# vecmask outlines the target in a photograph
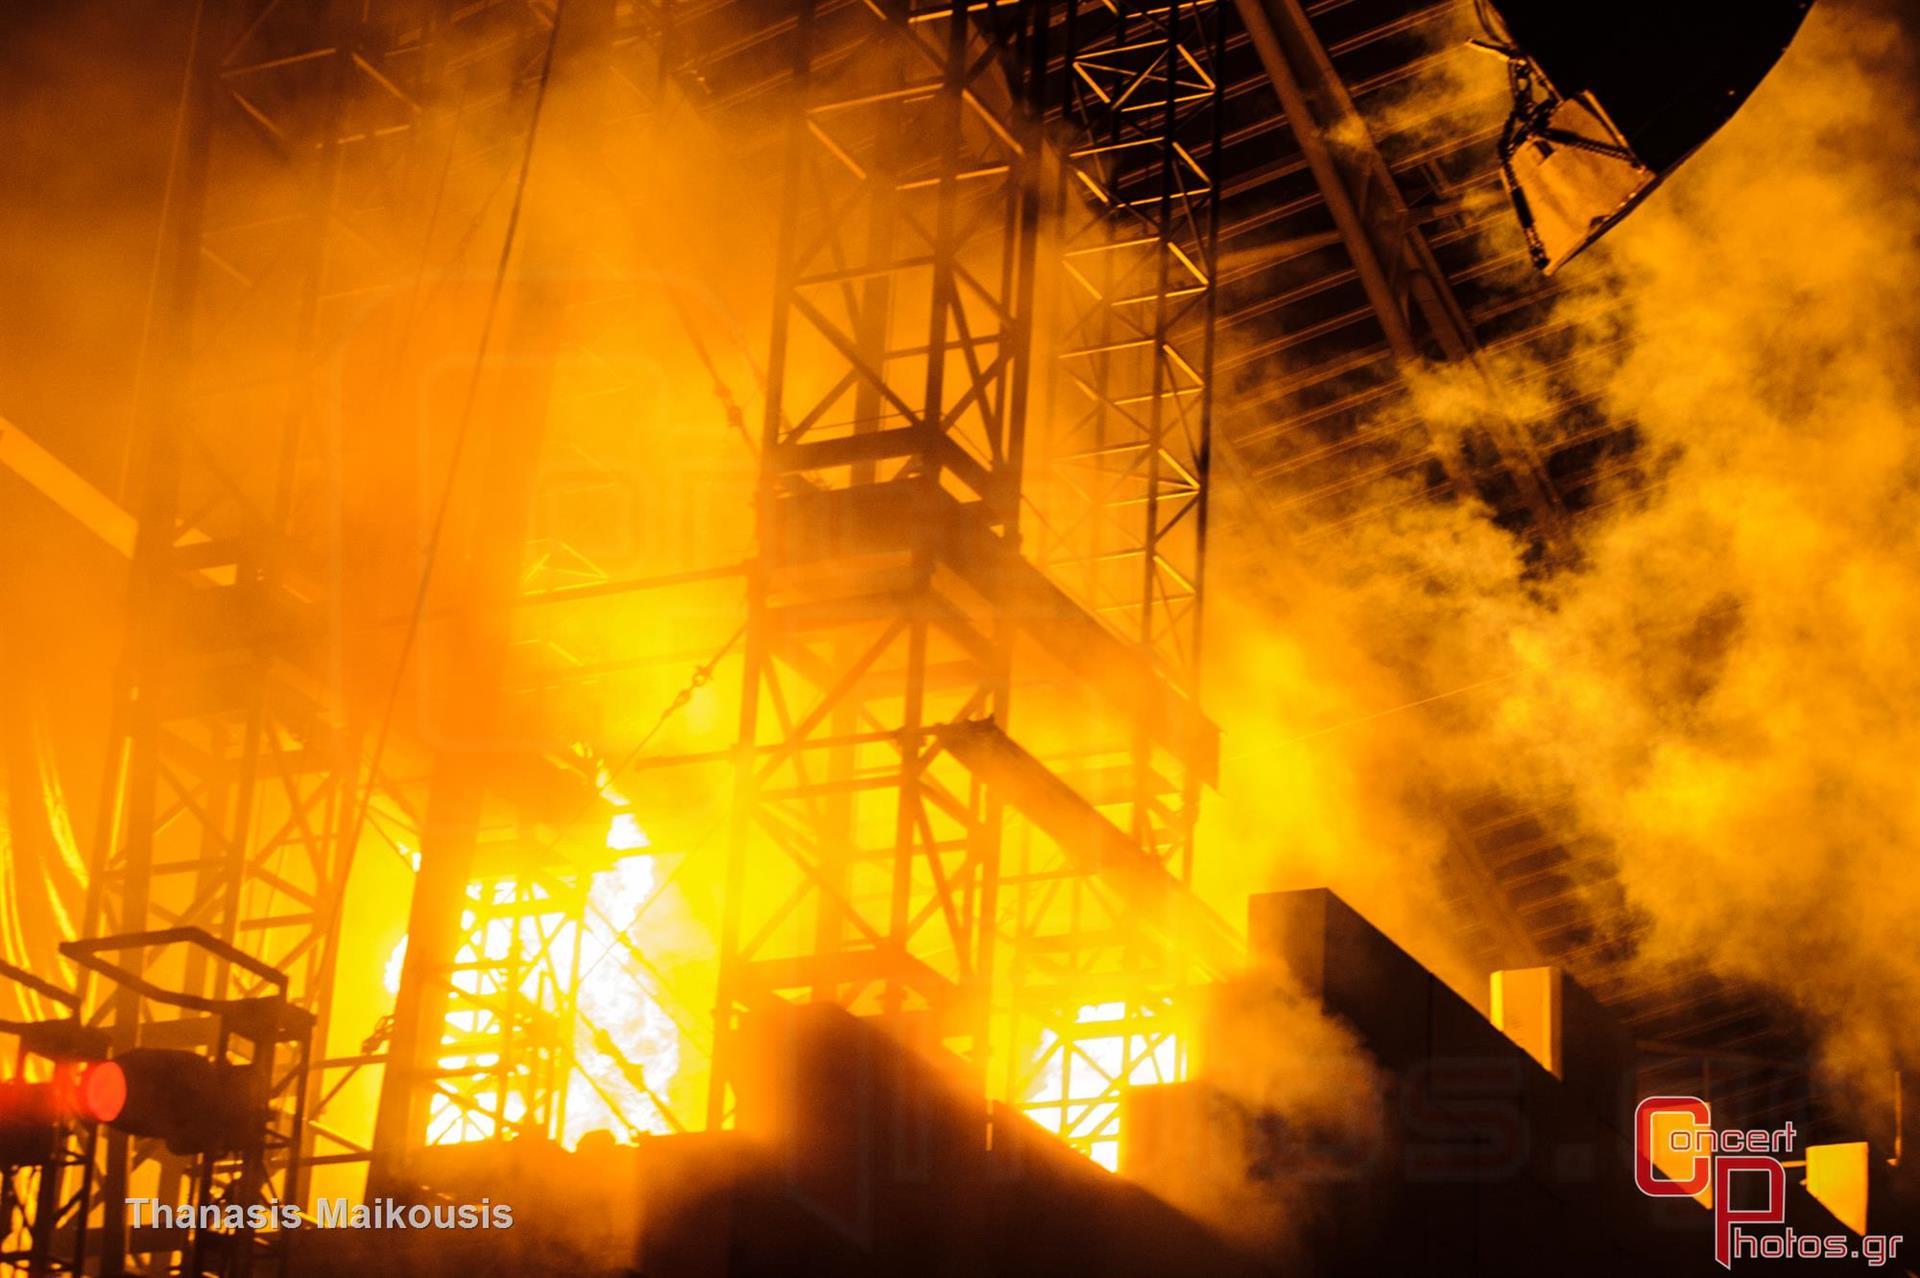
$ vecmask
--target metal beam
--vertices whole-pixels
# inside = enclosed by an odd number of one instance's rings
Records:
[[[1395,360],[1404,370],[1416,368],[1432,354],[1447,362],[1472,365],[1486,382],[1493,404],[1483,423],[1552,557],[1563,562],[1572,556],[1568,516],[1522,423],[1507,416],[1499,401],[1500,389],[1479,358],[1479,342],[1369,130],[1299,0],[1233,0],[1336,226]],[[1457,456],[1439,458],[1458,486],[1468,491]],[[1414,324],[1415,313],[1424,323],[1424,335]],[[1338,150],[1329,143],[1331,136],[1343,139]]]
[[[26,482],[122,557],[132,559],[138,523],[131,514],[33,440],[15,423],[0,417],[0,466]]]

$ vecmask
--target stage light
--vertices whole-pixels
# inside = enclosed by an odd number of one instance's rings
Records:
[[[133,1135],[162,1140],[173,1154],[188,1155],[222,1152],[243,1146],[256,1124],[257,1108],[245,1069],[219,1064],[189,1051],[136,1047],[88,1070],[79,1086],[80,1111]]]
[[[1680,6],[1653,0],[1492,0],[1487,48],[1509,58],[1515,105],[1500,147],[1505,177],[1536,265],[1551,273],[1618,222],[1731,118],[1784,54],[1813,0],[1701,0]]]
[[[57,1134],[58,1111],[53,1084],[8,1080],[0,1083],[0,1167],[16,1167],[44,1162],[52,1156]]]
[[[105,1121],[109,1106],[117,1112],[116,1077],[105,1064],[62,1061],[47,1081],[0,1080],[0,1166],[19,1166],[40,1163],[51,1157],[57,1146],[60,1125],[74,1120]]]

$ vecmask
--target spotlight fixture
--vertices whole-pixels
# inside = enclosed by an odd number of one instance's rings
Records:
[[[257,1118],[248,1071],[239,1067],[217,1063],[189,1051],[137,1047],[86,1069],[77,1091],[80,1113],[130,1134],[162,1140],[170,1151],[181,1156],[223,1152],[243,1146]]]
[[[1736,113],[1791,44],[1813,0],[1704,0],[1678,5],[1656,0],[1477,0],[1490,39],[1473,43],[1508,60],[1514,107],[1499,146],[1503,173],[1535,265],[1551,274],[1627,215]]]
[[[52,1078],[41,1082],[21,1079],[0,1080],[0,1167],[18,1167],[44,1162],[52,1157],[57,1147],[61,1125],[76,1120],[106,1122],[124,1097],[117,1071],[102,1062],[60,1062]]]
[[[8,1080],[0,1083],[0,1167],[12,1168],[45,1162],[52,1154],[55,1144],[59,1117],[55,1101],[53,1084]]]

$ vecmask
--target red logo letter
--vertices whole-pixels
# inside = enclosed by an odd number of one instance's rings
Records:
[[[1733,1232],[1736,1226],[1744,1224],[1778,1224],[1784,1221],[1784,1171],[1778,1160],[1763,1156],[1726,1156],[1713,1159],[1714,1176],[1715,1256],[1722,1267],[1731,1268]],[[1761,1172],[1768,1177],[1768,1206],[1764,1209],[1735,1210],[1730,1204],[1731,1184],[1734,1172]]]
[[[1712,1179],[1712,1161],[1709,1151],[1696,1142],[1684,1150],[1663,1151],[1689,1155],[1690,1174],[1684,1179],[1657,1179],[1654,1174],[1660,1151],[1655,1146],[1654,1118],[1661,1113],[1680,1113],[1690,1118],[1696,1135],[1704,1133],[1709,1125],[1709,1108],[1703,1100],[1693,1097],[1650,1097],[1639,1103],[1635,1115],[1635,1179],[1640,1191],[1651,1197],[1693,1197],[1706,1190]]]

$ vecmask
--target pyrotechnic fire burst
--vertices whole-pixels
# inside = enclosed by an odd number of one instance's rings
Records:
[[[557,990],[574,986],[572,1049],[557,1134],[569,1146],[590,1131],[605,1129],[622,1136],[676,1130],[666,1097],[682,1063],[679,1029],[663,1004],[657,977],[649,968],[638,931],[643,913],[662,891],[655,858],[632,854],[592,876],[581,919],[561,919],[542,927],[537,917],[495,912],[481,922],[485,906],[502,906],[527,887],[516,879],[470,883],[462,924],[468,935],[451,980],[456,997],[448,1012],[444,1042],[449,1045],[499,1034],[491,1007],[504,997],[522,999],[528,1006],[552,1009]],[[447,1095],[436,1097],[428,1122],[429,1143],[448,1144],[493,1137],[500,1115],[513,1124],[529,1114],[528,1082],[509,1075],[495,1089],[486,1113]],[[632,814],[621,811],[612,818],[605,841],[610,852],[649,848],[649,839]],[[445,1070],[484,1070],[499,1066],[499,1053],[446,1051],[439,1060]],[[403,935],[388,957],[383,978],[390,994],[398,992],[408,941]],[[504,966],[519,973],[514,989],[502,989],[490,974]]]

